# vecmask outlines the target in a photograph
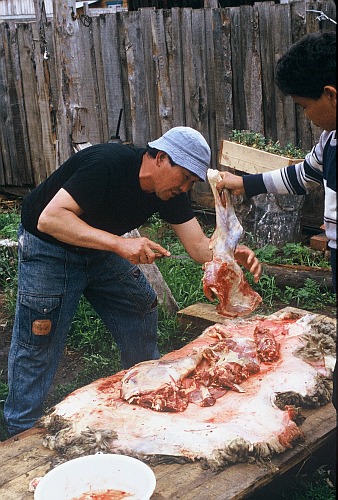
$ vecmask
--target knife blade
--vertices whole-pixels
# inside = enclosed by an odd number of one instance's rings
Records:
[[[190,259],[192,258],[188,255],[186,254],[182,254],[180,255],[175,255],[163,256],[166,258],[183,259]]]
[[[191,257],[187,254],[181,254],[179,255],[168,255],[170,256],[162,255],[156,256],[156,259],[166,258],[181,259],[191,259]]]

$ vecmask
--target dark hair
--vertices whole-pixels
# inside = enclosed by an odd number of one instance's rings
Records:
[[[291,46],[283,56],[277,61],[276,72],[276,83],[278,87],[284,95],[290,95],[315,99],[319,99],[323,93],[325,86],[330,85],[336,87],[336,34],[333,30],[329,32],[309,34]]]
[[[159,150],[155,148],[148,146],[147,145],[146,151],[152,158],[156,158],[156,155],[162,150]],[[166,153],[168,158],[171,165],[172,166],[176,165],[176,164],[169,155],[165,152]]]

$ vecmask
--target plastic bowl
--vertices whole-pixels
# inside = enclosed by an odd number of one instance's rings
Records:
[[[86,493],[93,493],[104,492],[108,490],[122,491],[132,495],[125,500],[149,500],[155,489],[156,483],[156,478],[151,468],[141,461],[130,456],[114,454],[99,454],[87,456],[74,459],[60,465],[46,474],[39,483],[34,494],[34,500],[72,500]]]

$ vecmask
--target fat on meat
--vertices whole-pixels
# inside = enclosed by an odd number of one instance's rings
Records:
[[[151,463],[201,461],[208,467],[217,470],[235,462],[269,458],[276,453],[281,453],[302,437],[302,431],[295,419],[296,406],[315,406],[328,403],[332,397],[331,374],[326,368],[324,356],[317,355],[314,363],[299,350],[305,348],[312,330],[313,315],[302,314],[231,320],[210,326],[197,338],[182,348],[167,354],[157,361],[159,370],[152,364],[152,377],[157,383],[152,385],[153,390],[164,385],[159,377],[163,375],[163,361],[173,364],[177,360],[176,368],[183,366],[186,374],[183,379],[189,378],[192,374],[185,368],[196,364],[198,359],[188,360],[187,365],[181,360],[205,351],[217,341],[228,343],[231,352],[237,351],[237,356],[249,359],[251,364],[255,358],[252,354],[255,330],[263,332],[267,329],[273,334],[279,347],[279,357],[277,361],[260,362],[259,371],[252,369],[250,376],[241,383],[244,392],[229,390],[212,405],[189,404],[183,412],[154,411],[148,408],[130,403],[122,398],[122,381],[128,372],[123,371],[109,377],[99,379],[73,392],[53,408],[36,424],[48,430],[42,442],[47,447],[58,451],[59,456],[73,457],[98,451],[127,454]],[[244,338],[250,339],[249,343],[239,340]],[[144,393],[141,386],[139,392]]]
[[[207,175],[215,200],[216,222],[216,228],[210,240],[210,248],[213,254],[212,260],[206,263],[204,267],[203,288],[205,296],[210,300],[214,300],[218,297],[219,302],[216,308],[217,312],[226,317],[235,317],[248,315],[256,309],[262,300],[259,294],[253,290],[248,283],[242,270],[234,258],[234,253],[239,240],[243,232],[243,228],[238,220],[231,202],[230,192],[224,188],[221,196],[215,185],[222,179],[218,170],[208,169]]]
[[[190,402],[199,403],[203,406],[210,406],[216,403],[216,399],[224,395],[227,389],[244,392],[240,385],[242,381],[247,379],[252,373],[256,373],[260,370],[255,341],[248,338],[241,337],[237,339],[233,338],[217,338],[211,343],[195,349],[187,356],[172,359],[152,360],[137,364],[126,372],[122,379],[121,398],[129,402],[158,411],[185,411]]]

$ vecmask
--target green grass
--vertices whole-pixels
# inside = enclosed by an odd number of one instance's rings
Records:
[[[11,211],[4,213],[0,213],[0,239],[11,239],[17,242],[17,230],[20,219],[20,216],[17,212]]]
[[[261,248],[255,250],[257,258],[263,263],[276,264],[295,265],[326,268],[329,268],[329,263],[323,252],[315,250],[307,246],[305,246],[300,243],[286,243],[284,247],[280,249],[273,245],[267,245]]]

